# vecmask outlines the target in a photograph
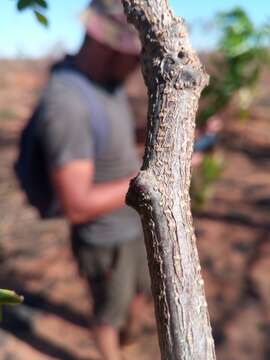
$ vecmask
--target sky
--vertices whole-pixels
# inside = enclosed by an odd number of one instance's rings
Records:
[[[49,8],[47,14],[50,24],[48,28],[45,28],[38,23],[34,17],[33,13],[29,10],[19,13],[16,9],[15,0],[0,0],[0,57],[6,57],[10,58],[19,57],[40,57],[45,56],[51,53],[60,54],[65,50],[71,53],[76,52],[80,44],[83,34],[83,28],[79,20],[79,14],[88,4],[90,0],[48,0],[49,4]],[[239,6],[243,7],[254,22],[259,25],[270,19],[270,4],[269,0],[225,0],[221,1],[213,0],[191,0],[187,1],[177,0],[170,0],[170,3],[176,14],[183,16],[191,27],[191,40],[194,47],[199,50],[214,48],[217,39],[217,35],[211,28],[203,27],[202,24],[209,23],[215,14],[220,11],[229,10],[235,6]]]

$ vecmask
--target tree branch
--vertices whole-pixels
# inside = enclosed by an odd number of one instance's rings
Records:
[[[144,79],[148,89],[149,98],[147,139],[143,165],[139,174],[131,183],[126,202],[135,208],[141,216],[145,237],[157,322],[161,355],[163,360],[215,360],[215,354],[197,249],[190,208],[189,190],[191,175],[191,160],[194,138],[195,116],[201,91],[208,82],[208,78],[189,42],[184,20],[173,15],[166,0],[122,0],[128,19],[138,29],[142,43],[142,68]]]

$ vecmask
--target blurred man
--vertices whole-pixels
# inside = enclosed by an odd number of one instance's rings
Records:
[[[125,79],[138,66],[139,42],[133,29],[126,22],[120,0],[93,0],[84,16],[87,31],[82,47],[74,57],[68,57],[53,67],[50,79],[41,99],[35,115],[39,118],[42,145],[52,181],[64,213],[71,225],[72,248],[82,273],[88,280],[94,302],[94,332],[97,345],[104,359],[113,360],[120,360],[119,339],[119,331],[127,320],[133,317],[143,292],[149,291],[149,279],[140,220],[135,211],[125,205],[125,196],[131,179],[139,169],[140,162],[138,158],[134,140],[133,120],[122,86]]]

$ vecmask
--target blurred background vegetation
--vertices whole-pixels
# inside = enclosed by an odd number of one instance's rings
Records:
[[[210,75],[210,82],[209,86],[205,88],[202,94],[201,106],[197,118],[197,125],[199,129],[207,129],[207,123],[215,116],[220,117],[220,121],[226,122],[226,117],[230,116],[238,120],[235,121],[248,120],[249,114],[263,69],[270,66],[270,54],[269,50],[270,38],[270,23],[256,27],[243,9],[239,7],[237,7],[229,11],[217,14],[213,22],[218,29],[219,37],[218,45],[216,49],[207,59],[206,69]],[[221,154],[217,152],[218,142],[213,146],[211,150],[206,153],[199,167],[194,173],[191,191],[193,202],[193,207],[196,209],[201,208],[214,191],[214,185],[222,172],[222,168],[224,164],[224,159]]]

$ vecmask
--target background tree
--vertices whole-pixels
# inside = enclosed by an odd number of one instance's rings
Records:
[[[241,111],[246,114],[247,106],[252,99],[253,91],[258,83],[264,65],[269,63],[270,60],[268,47],[269,45],[270,25],[268,24],[256,27],[243,9],[239,7],[237,7],[227,12],[223,12],[218,14],[215,19],[215,23],[219,34],[219,39],[217,48],[208,60],[208,65],[211,75],[210,85],[204,90],[202,94],[205,105],[199,113],[197,119],[199,126],[204,125],[210,117],[224,110],[232,100],[234,96],[238,95],[244,100],[237,103]]]
[[[244,10],[240,7],[236,7],[229,11],[217,14],[214,20],[214,23],[219,35],[219,40],[216,49],[212,54],[207,55],[206,64],[207,69],[211,76],[209,86],[205,88],[202,94],[202,100],[197,119],[198,130],[203,132],[207,127],[213,116],[221,116],[219,121],[224,121],[229,120],[222,114],[226,111],[227,115],[236,117],[240,119],[248,119],[249,109],[255,97],[256,91],[262,72],[266,64],[269,68],[270,61],[269,50],[270,28],[268,23],[261,26],[255,26]],[[201,165],[195,169],[192,181],[192,203],[194,209],[199,209],[203,207],[214,191],[214,186],[221,174],[224,166],[224,159],[221,153],[219,153],[214,146],[211,150],[205,153]]]

